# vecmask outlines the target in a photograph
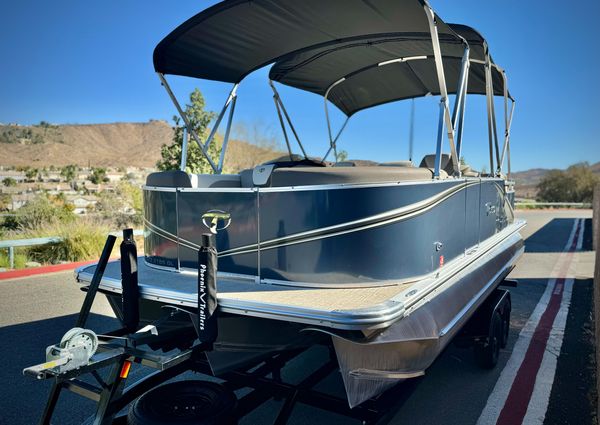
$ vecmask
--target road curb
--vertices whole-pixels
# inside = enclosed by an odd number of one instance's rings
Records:
[[[66,271],[73,270],[78,267],[90,264],[97,262],[97,260],[90,260],[88,261],[74,262],[70,263],[51,265],[33,268],[14,270],[0,272],[0,281],[5,280],[18,278],[25,277],[42,274],[46,274]]]

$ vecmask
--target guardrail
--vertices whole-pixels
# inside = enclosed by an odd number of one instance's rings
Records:
[[[14,268],[14,249],[18,247],[23,247],[36,246],[48,244],[61,242],[64,238],[55,236],[55,237],[34,238],[28,239],[0,240],[0,249],[8,249],[9,261],[9,268],[12,269]],[[139,229],[138,230],[134,230],[133,234],[136,236],[143,236],[143,230]],[[108,233],[115,236],[120,236],[122,232],[118,231],[115,231]]]
[[[591,203],[564,202],[538,202],[530,201],[532,202],[526,201],[515,201],[515,207],[523,206],[544,207],[571,207],[584,209],[588,209],[592,207]]]

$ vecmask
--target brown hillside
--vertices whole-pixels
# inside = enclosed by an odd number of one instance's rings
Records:
[[[124,123],[73,125],[61,125],[48,127],[0,125],[0,165],[9,166],[24,166],[41,167],[53,165],[60,166],[71,164],[110,167],[132,166],[139,167],[154,167],[160,156],[160,147],[164,144],[171,144],[173,128],[165,121],[152,120],[146,123]],[[263,148],[241,141],[231,140],[229,146],[225,163],[227,168],[232,171],[250,167],[280,154],[271,149]]]

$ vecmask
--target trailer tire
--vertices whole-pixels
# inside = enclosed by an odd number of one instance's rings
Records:
[[[495,311],[493,314],[489,330],[489,334],[485,343],[479,343],[475,345],[474,350],[476,361],[482,367],[486,369],[490,369],[494,368],[498,361],[499,353],[504,331],[503,320],[499,312]]]
[[[502,316],[502,336],[501,341],[500,348],[506,348],[508,342],[510,327],[510,308],[507,308]]]
[[[214,382],[198,380],[191,380],[166,384],[149,391],[137,399],[130,408],[127,418],[128,425],[162,425],[166,424],[181,425],[218,425],[222,424],[233,425],[237,423],[235,411],[237,400],[234,393],[222,385]]]

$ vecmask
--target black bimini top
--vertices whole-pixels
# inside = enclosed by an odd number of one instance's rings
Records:
[[[335,45],[309,50],[284,57],[275,63],[270,72],[270,78],[283,84],[325,96],[348,116],[366,108],[393,101],[439,94],[439,85],[431,40],[399,36],[395,37],[382,37],[377,39],[341,42]],[[449,24],[450,28],[467,41],[470,48],[470,66],[468,94],[486,94],[485,65],[487,46],[482,36],[472,28],[463,25]],[[465,45],[455,40],[447,39],[440,42],[448,94],[457,93]],[[494,65],[492,72],[494,95],[504,95],[504,81],[501,71]]]
[[[274,63],[269,78],[283,84],[325,96],[348,116],[366,108],[393,101],[440,93],[425,0],[225,0],[199,13],[178,27],[158,44],[154,52],[154,67],[157,72],[239,84],[246,75],[259,68]],[[470,47],[471,62],[468,93],[486,94],[485,75],[486,42],[478,32],[464,25],[448,25],[435,15],[448,93],[456,93],[466,40]],[[504,95],[504,79],[500,70],[494,67],[492,71],[494,94]]]
[[[154,52],[154,67],[157,72],[234,83],[238,83],[250,72],[274,62],[287,55],[336,45],[341,41],[366,42],[384,37],[400,37],[416,40],[431,40],[424,0],[225,0],[203,11],[182,24],[159,43]],[[440,40],[460,44],[460,40],[449,26],[436,16],[437,26]]]

